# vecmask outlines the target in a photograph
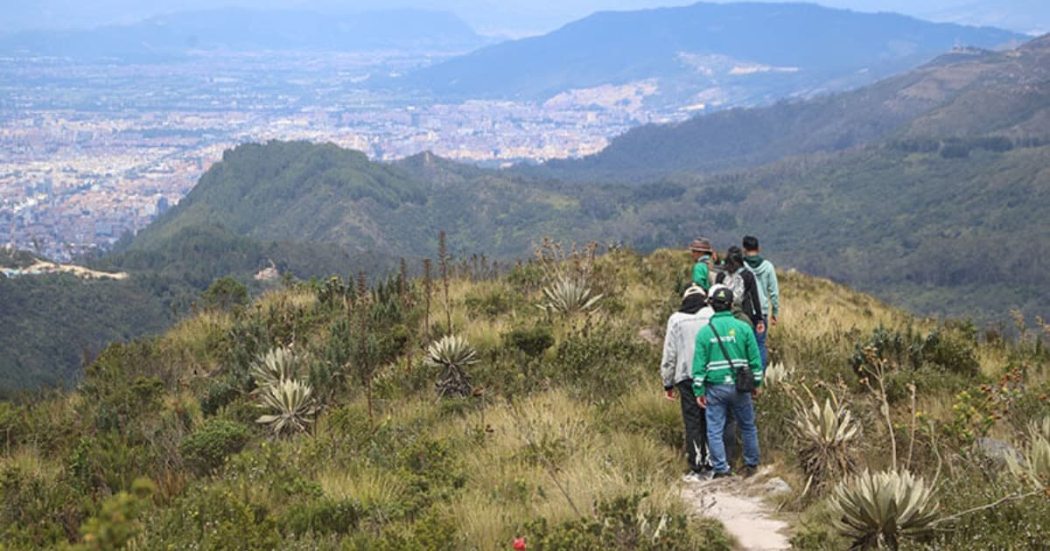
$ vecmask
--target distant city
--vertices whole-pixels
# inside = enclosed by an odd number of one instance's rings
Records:
[[[286,53],[203,55],[191,62],[140,64],[84,64],[52,58],[0,58],[0,229],[3,243],[60,260],[115,243],[124,233],[138,231],[166,209],[176,204],[225,150],[243,142],[263,142],[276,139],[327,142],[362,151],[376,160],[394,160],[428,150],[443,157],[492,165],[588,155],[602,149],[610,138],[638,124],[684,119],[686,112],[648,113],[641,104],[646,85],[604,87],[558,96],[544,103],[472,100],[457,104],[437,104],[426,98],[378,94],[355,84],[372,75],[406,71],[422,61],[395,53],[361,54]],[[448,55],[439,52],[429,56],[431,62]]]

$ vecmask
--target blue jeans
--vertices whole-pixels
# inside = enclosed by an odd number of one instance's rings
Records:
[[[743,444],[744,461],[746,466],[757,466],[760,458],[757,431],[750,393],[741,393],[736,391],[735,385],[708,385],[706,389],[707,403],[706,413],[708,445],[714,470],[718,473],[724,473],[730,470],[727,463],[724,436],[727,410],[731,410],[740,428]]]
[[[766,344],[766,338],[769,328],[768,316],[763,315],[765,331],[759,333],[756,328],[754,332],[761,357],[763,373],[768,364],[768,356]]]

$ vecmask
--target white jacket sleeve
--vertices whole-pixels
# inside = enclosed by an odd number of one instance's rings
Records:
[[[677,324],[674,324],[669,321],[664,340],[663,355],[661,363],[661,375],[664,389],[673,388],[677,362],[677,347],[676,342],[678,329]]]

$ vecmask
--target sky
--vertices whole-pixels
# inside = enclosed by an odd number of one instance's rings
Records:
[[[483,34],[514,37],[545,33],[597,11],[610,10],[627,10],[692,4],[696,0],[91,0],[0,0],[0,30],[9,31],[39,28],[86,28],[109,24],[131,23],[156,15],[180,11],[226,7],[250,7],[264,9],[299,8],[320,11],[358,11],[396,7],[421,8],[454,12]],[[1050,31],[1050,0],[817,0],[824,5],[861,11],[893,11],[932,20],[996,26],[1034,34]]]

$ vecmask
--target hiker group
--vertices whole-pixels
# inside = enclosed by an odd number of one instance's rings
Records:
[[[731,476],[730,460],[739,428],[743,451],[743,475],[747,477],[755,473],[760,459],[758,437],[752,400],[757,398],[767,363],[766,336],[770,325],[776,325],[779,312],[778,282],[773,264],[761,257],[757,237],[745,236],[741,247],[731,246],[723,257],[717,254],[707,239],[695,239],[690,246],[694,263],[691,283],[684,293],[680,309],[669,318],[665,337],[661,370],[666,399],[680,400],[685,430],[687,454],[690,470],[685,480],[692,481]]]

